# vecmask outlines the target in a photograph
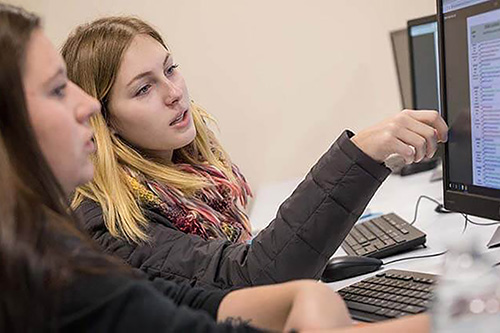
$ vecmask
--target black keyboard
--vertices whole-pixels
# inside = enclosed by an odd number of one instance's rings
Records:
[[[373,322],[402,317],[408,315],[417,314],[428,310],[432,301],[432,292],[438,276],[435,275],[399,270],[388,270],[381,273],[344,288],[338,291],[346,303],[352,318],[360,321]]]
[[[355,225],[342,244],[342,247],[348,255],[361,256],[365,256],[377,258],[384,258],[397,253],[409,250],[418,246],[426,244],[426,235],[421,231],[410,224],[394,213],[390,213],[363,222]]]

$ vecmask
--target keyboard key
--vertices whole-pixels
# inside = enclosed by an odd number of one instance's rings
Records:
[[[403,314],[399,311],[395,310],[391,310],[389,311],[383,315],[390,318],[396,318],[402,315]]]
[[[359,244],[354,244],[351,248],[355,251],[363,248],[363,245]]]
[[[367,304],[351,301],[347,301],[346,304],[349,309],[371,313],[374,313],[379,310],[379,308],[375,306]]]
[[[378,310],[375,313],[375,314],[383,316],[384,315],[389,311],[391,310],[384,308],[382,308]]]
[[[377,239],[373,241],[372,244],[374,246],[378,249],[382,249],[388,246],[381,240]]]
[[[359,248],[361,249],[355,250],[355,251],[357,255],[361,256],[368,253],[367,252],[364,248]]]
[[[358,301],[362,300],[363,299],[362,296],[354,295],[353,294],[352,300],[357,302]]]
[[[378,237],[379,237],[385,234],[382,230],[377,227],[372,221],[368,221],[364,223],[365,227],[371,231],[374,234]]]
[[[376,251],[378,249],[373,245],[367,245],[369,246],[365,246],[364,248],[366,252],[365,254],[370,254]]]
[[[393,297],[392,300],[396,302],[402,302],[402,299],[405,297],[401,295],[397,295]]]
[[[363,281],[360,282],[359,282],[353,285],[353,287],[359,288],[363,288],[368,287],[371,285]]]
[[[388,301],[392,300],[394,296],[393,294],[385,293],[384,293],[379,297],[382,299]]]
[[[355,251],[360,249],[364,247],[360,244],[357,244],[356,242],[356,244],[352,246],[352,249]]]
[[[370,290],[366,289],[364,289],[355,294],[363,296],[370,296],[368,295],[370,292]]]
[[[429,293],[421,292],[417,292],[413,297],[421,299],[419,298],[425,298],[428,294]]]
[[[415,314],[417,314],[425,311],[425,309],[421,307],[409,305],[407,305],[407,306],[399,310],[410,313]]]
[[[379,237],[379,239],[385,243],[386,243],[386,241],[390,239],[392,240],[392,239],[389,235],[385,234]]]
[[[405,239],[403,237],[396,235],[392,237],[396,243],[401,243],[405,242]]]
[[[431,302],[427,300],[424,301],[420,301],[415,304],[419,306],[420,306],[426,309],[430,308]]]
[[[387,291],[390,287],[383,285],[385,286],[383,286],[378,290],[381,292],[385,292],[383,293],[387,292]]]
[[[397,243],[393,240],[389,238],[389,239],[383,241],[385,242],[387,246],[391,246]]]
[[[392,306],[392,308],[400,311],[404,311],[402,310],[408,307],[407,305],[395,302],[394,302]]]
[[[367,243],[368,241],[360,232],[355,229],[353,229],[352,231],[351,229],[350,235],[360,244]]]
[[[419,305],[415,303],[417,302],[417,300],[410,297],[404,296],[403,296],[400,301],[401,303],[408,304],[414,304]]]
[[[402,289],[402,294],[405,296],[409,297],[413,297],[415,295],[415,291],[414,291],[410,289]]]
[[[368,241],[372,241],[378,238],[363,225],[362,224],[356,227],[355,227]]]
[[[353,237],[350,235],[348,235],[345,240],[346,243],[352,247],[353,246],[357,244]]]
[[[374,220],[374,222],[379,228],[383,230],[387,233],[391,233],[398,234],[398,233],[394,227],[384,219],[382,218],[380,219]]]

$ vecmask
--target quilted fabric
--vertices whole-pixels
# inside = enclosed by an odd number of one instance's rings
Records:
[[[111,236],[104,225],[101,207],[96,203],[87,199],[76,211],[81,215],[83,225],[93,239],[108,253],[120,257],[132,266],[141,269],[151,278],[160,277],[178,282],[183,282],[207,288],[229,288],[268,284],[306,278],[318,279],[328,260],[340,245],[378,188],[391,171],[385,166],[374,161],[353,144],[350,138],[353,134],[346,130],[318,161],[288,199],[282,203],[274,220],[248,244],[232,244],[226,241],[207,241],[197,236],[185,234],[177,229],[169,220],[152,210],[144,211],[151,223],[148,230],[151,240],[148,244],[135,245]]]

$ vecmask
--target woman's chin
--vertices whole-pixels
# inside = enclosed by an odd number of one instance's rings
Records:
[[[94,167],[92,163],[89,164],[82,168],[80,176],[80,178],[76,187],[86,184],[93,180],[94,174]]]
[[[189,145],[194,142],[197,133],[196,132],[195,126],[192,126],[192,129],[188,130],[190,131],[185,132],[182,138],[179,138],[178,144],[176,144],[176,148],[173,149],[178,149],[183,148]]]

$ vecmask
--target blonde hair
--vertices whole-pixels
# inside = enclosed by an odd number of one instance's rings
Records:
[[[158,32],[142,20],[132,17],[107,17],[77,27],[64,44],[61,52],[68,66],[68,77],[90,95],[102,102],[103,111],[95,116],[89,121],[95,132],[95,142],[97,150],[93,157],[95,169],[94,179],[89,183],[77,189],[72,202],[72,208],[78,207],[86,197],[101,204],[106,227],[113,236],[125,239],[130,242],[137,243],[148,240],[145,228],[148,222],[141,209],[132,190],[125,167],[138,171],[146,176],[174,187],[188,196],[194,195],[196,191],[211,185],[206,179],[180,170],[175,164],[165,165],[146,158],[119,137],[112,134],[108,126],[106,105],[109,94],[114,83],[123,55],[135,36],[142,34],[150,36],[169,50]],[[207,163],[220,169],[231,182],[236,182],[229,157],[205,122],[213,120],[202,108],[191,102],[192,115],[197,134],[193,142],[187,146],[174,151],[174,159],[191,164],[200,164]]]

